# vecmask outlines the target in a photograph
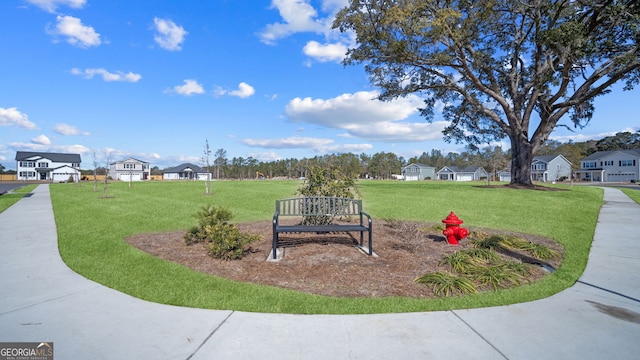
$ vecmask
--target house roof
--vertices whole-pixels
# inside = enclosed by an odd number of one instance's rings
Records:
[[[422,168],[435,168],[432,166],[419,163],[411,163],[402,167],[405,168],[412,166],[416,166]]]
[[[134,158],[131,157],[111,163],[111,165],[119,163],[122,163],[130,161],[134,161],[140,163],[148,164],[150,163]]]
[[[624,149],[620,150],[600,151],[598,151],[582,159],[581,161],[594,161],[608,156],[612,154],[617,152],[621,152],[627,154],[637,157],[640,157],[640,149]]]
[[[534,156],[533,161],[533,162],[537,161],[547,163],[551,162],[554,159],[560,155],[550,155],[548,156]]]
[[[482,169],[483,171],[485,170],[481,167],[473,166],[466,167],[461,169],[460,167],[456,166],[446,166],[437,172],[440,172],[446,169],[450,170],[451,172],[458,173],[474,173],[478,170]]]
[[[80,154],[62,153],[35,152],[17,151],[15,160],[18,161],[29,160],[33,158],[42,158],[50,160],[54,162],[69,163],[81,163],[81,158]]]
[[[190,163],[185,163],[172,168],[168,169],[163,172],[166,173],[176,173],[183,172],[188,168],[192,170],[197,173],[206,173],[206,171],[200,167],[192,164]]]

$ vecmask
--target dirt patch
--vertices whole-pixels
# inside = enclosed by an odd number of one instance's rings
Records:
[[[368,256],[356,247],[359,235],[342,233],[328,234],[281,234],[280,243],[284,251],[284,258],[277,262],[266,261],[271,252],[272,229],[270,221],[263,222],[239,224],[241,231],[261,235],[262,239],[251,244],[245,256],[239,260],[220,260],[210,257],[201,244],[186,245],[183,238],[185,231],[136,235],[125,239],[128,243],[154,256],[178,263],[200,272],[238,281],[275,286],[315,294],[340,297],[379,297],[394,296],[426,298],[435,296],[429,287],[412,281],[417,277],[426,273],[447,269],[440,262],[443,257],[456,251],[470,247],[469,240],[463,239],[458,246],[449,245],[442,233],[429,223],[407,222],[388,223],[381,220],[373,222],[373,248],[378,257]],[[542,244],[562,253],[561,246],[549,239],[525,234],[515,234],[529,241]],[[526,262],[534,260],[520,253],[502,254],[506,258],[518,258]],[[541,267],[530,276],[529,281],[536,281],[547,274]],[[560,260],[554,260],[545,265],[555,268],[559,265]],[[491,233],[508,234],[504,232],[492,231]],[[470,228],[471,230],[488,231]]]

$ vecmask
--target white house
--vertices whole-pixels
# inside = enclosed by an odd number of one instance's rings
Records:
[[[17,151],[15,160],[17,161],[16,172],[17,180],[33,180],[59,182],[66,182],[70,181],[75,182],[80,181],[80,171],[81,157],[79,154],[36,152]]]
[[[149,163],[133,158],[128,158],[123,160],[111,163],[109,167],[109,175],[113,180],[130,181],[141,181],[150,179],[151,175]]]
[[[629,149],[626,150],[598,151],[580,160],[580,169],[573,171],[576,178],[583,181],[614,182],[627,182],[632,181],[636,182],[640,181],[640,149]]]
[[[456,166],[445,166],[436,173],[438,180],[461,181],[475,181],[482,180],[486,179],[489,175],[482,167],[469,167],[462,169]]]
[[[172,168],[168,169],[163,172],[163,180],[203,180],[212,179],[212,174],[203,169],[198,166],[189,163],[185,163]]]
[[[403,179],[409,181],[422,180],[435,179],[435,167],[430,166],[418,163],[412,163],[401,168]]]

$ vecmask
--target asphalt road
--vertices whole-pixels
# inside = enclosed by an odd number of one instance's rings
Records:
[[[3,194],[12,190],[28,185],[28,183],[8,182],[0,182],[0,194]]]

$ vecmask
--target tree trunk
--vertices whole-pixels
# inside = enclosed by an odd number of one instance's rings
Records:
[[[511,138],[511,145],[512,158],[511,169],[511,180],[510,184],[515,185],[519,185],[532,186],[533,184],[531,178],[531,167],[533,156],[531,149],[531,145],[526,141]]]

